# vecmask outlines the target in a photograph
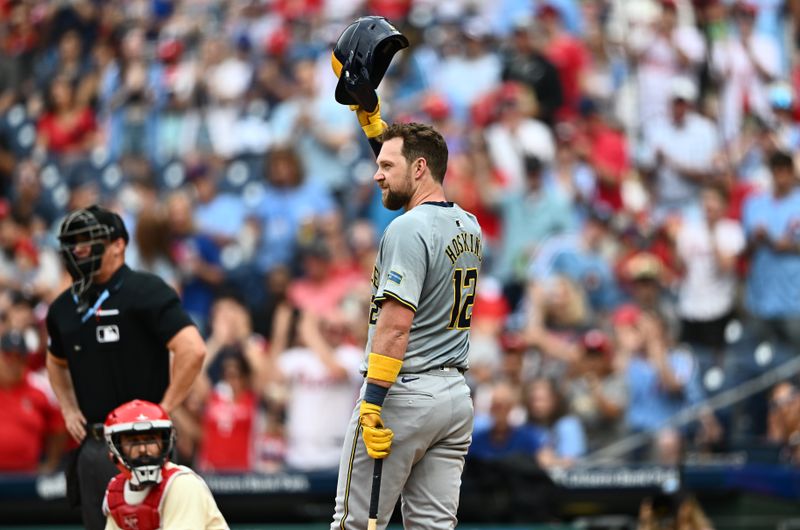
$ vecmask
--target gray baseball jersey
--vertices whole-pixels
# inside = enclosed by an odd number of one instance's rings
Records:
[[[392,297],[415,311],[401,373],[388,392],[381,413],[384,424],[395,432],[390,456],[384,459],[377,529],[384,530],[397,501],[401,497],[404,526],[417,530],[436,530],[455,527],[464,459],[471,441],[473,410],[469,389],[463,374],[453,368],[467,368],[471,317],[482,253],[480,228],[474,216],[450,203],[423,203],[393,221],[383,234],[373,274],[373,302],[370,313],[370,330],[366,348],[369,354],[381,302]],[[360,438],[359,403],[352,412],[341,458],[335,510],[331,530],[366,530],[373,465]],[[366,387],[366,381],[361,390],[362,400]],[[366,372],[366,361],[360,368]]]
[[[468,369],[469,330],[477,280],[482,257],[481,229],[475,217],[452,203],[423,203],[397,218],[387,227],[381,240],[372,278],[373,292],[369,334],[366,346],[366,355],[370,353],[380,302],[391,297],[415,311],[401,373],[419,373],[443,366]],[[361,368],[364,373],[367,368],[365,360]]]

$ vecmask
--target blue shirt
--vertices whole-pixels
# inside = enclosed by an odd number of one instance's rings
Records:
[[[527,265],[535,248],[549,237],[572,229],[574,219],[570,203],[562,194],[545,188],[535,194],[520,192],[509,193],[504,196],[500,205],[500,210],[502,217],[502,246],[495,275],[504,281],[512,279],[524,279]]]
[[[512,427],[507,438],[499,443],[492,439],[491,433],[492,427],[488,426],[475,430],[469,450],[468,456],[484,460],[497,459],[513,456],[527,456],[534,457],[539,450],[546,445],[546,434],[540,429],[533,426],[525,425],[523,426]]]
[[[777,253],[766,245],[759,245],[752,255],[746,288],[745,299],[746,306],[751,313],[760,318],[771,318],[792,317],[800,315],[800,253]],[[771,193],[759,194],[751,197],[745,202],[743,210],[743,226],[748,239],[752,237],[755,230],[761,225],[766,229],[771,239],[777,240],[789,236],[795,243],[800,243],[800,188],[796,188],[786,197],[777,200]]]
[[[181,293],[182,304],[186,311],[205,322],[215,298],[215,287],[200,278],[192,276],[182,280]],[[179,266],[180,266],[180,255],[194,254],[210,265],[217,266],[221,265],[220,256],[220,250],[211,238],[201,234],[184,238],[176,242]]]
[[[617,283],[615,275],[608,261],[602,255],[592,253],[582,248],[582,242],[579,234],[569,234],[550,238],[541,245],[529,271],[530,278],[537,280],[545,280],[556,275],[563,275],[571,279],[583,287],[588,296],[589,301],[593,309],[602,311],[615,307],[622,300],[622,295]]]
[[[581,422],[576,416],[568,415],[559,419],[553,426],[550,433],[551,439],[551,444],[557,456],[561,458],[567,458],[576,459],[586,454],[587,446],[585,431]]]
[[[202,233],[214,236],[222,236],[234,238],[240,234],[245,220],[245,210],[244,201],[238,196],[228,193],[221,193],[207,204],[196,204],[194,212],[194,218],[197,229]]]
[[[256,253],[255,262],[260,272],[267,272],[280,264],[288,264],[294,256],[298,230],[304,221],[331,213],[334,209],[333,200],[324,187],[310,182],[291,188],[278,188],[266,185],[260,201],[250,213],[262,223],[261,241]]]
[[[667,363],[677,379],[684,384],[681,392],[673,393],[667,392],[661,384],[657,369],[648,359],[637,356],[632,358],[627,366],[626,379],[629,390],[629,404],[626,413],[627,426],[634,431],[654,432],[665,426],[668,420],[683,409],[702,400],[702,394],[696,362],[690,352],[680,350],[675,350],[668,353]]]

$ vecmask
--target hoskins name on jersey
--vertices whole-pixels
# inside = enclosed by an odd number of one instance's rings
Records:
[[[474,254],[482,261],[482,242],[480,237],[470,233],[461,233],[452,239],[450,243],[445,249],[445,253],[453,265],[455,263],[460,255],[465,252],[470,252]]]

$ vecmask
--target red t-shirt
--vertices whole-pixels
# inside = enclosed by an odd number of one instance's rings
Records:
[[[59,409],[27,375],[23,381],[11,388],[0,388],[0,451],[0,471],[36,472],[43,451],[47,436],[64,431],[65,426]]]
[[[291,281],[287,291],[288,298],[295,307],[310,312],[315,315],[322,317],[329,315],[337,310],[342,300],[351,292],[354,287],[365,280],[360,271],[332,268],[324,281],[320,282],[315,282],[305,278],[301,278]]]
[[[50,152],[57,154],[69,153],[80,149],[87,135],[96,130],[96,120],[90,109],[86,108],[76,114],[71,123],[62,123],[54,114],[48,113],[43,116],[38,125],[38,133],[47,136],[47,147]]]
[[[203,418],[203,436],[199,452],[199,469],[206,471],[247,472],[252,469],[254,422],[256,411],[256,395],[250,391],[243,393],[234,401],[216,390],[211,393]]]
[[[610,128],[601,127],[589,138],[590,150],[589,156],[591,165],[598,171],[602,169],[606,173],[610,173],[616,177],[616,181],[613,183],[597,179],[597,198],[616,211],[620,210],[623,205],[621,190],[621,184],[624,176],[628,169],[628,158],[626,141],[624,135]]]
[[[582,73],[589,61],[588,53],[580,41],[566,34],[562,34],[555,37],[548,45],[545,51],[546,56],[557,68],[562,87],[563,102],[557,113],[560,120],[569,120],[577,115],[581,95],[580,78]]]

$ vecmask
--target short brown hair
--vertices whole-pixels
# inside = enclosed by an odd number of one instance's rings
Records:
[[[399,138],[403,139],[402,154],[409,164],[419,157],[425,159],[433,177],[439,184],[443,183],[448,161],[448,150],[447,145],[442,135],[429,125],[411,122],[407,123],[392,124],[385,130],[380,138],[381,143],[394,138]]]
[[[730,203],[730,192],[728,187],[725,183],[717,181],[711,181],[703,184],[702,189],[704,191],[709,191],[714,193],[721,199],[726,203]]]

